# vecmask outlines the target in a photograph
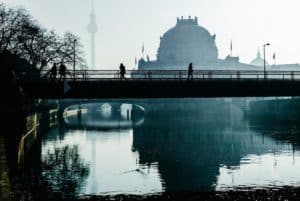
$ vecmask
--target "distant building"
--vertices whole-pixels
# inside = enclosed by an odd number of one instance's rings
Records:
[[[294,64],[269,64],[267,60],[266,61],[266,68],[269,70],[278,70],[293,71],[300,70],[300,65],[296,63]],[[258,49],[257,55],[258,56],[249,63],[254,66],[260,67],[260,70],[264,65],[264,60],[261,55],[260,51]]]
[[[279,70],[283,71],[281,70],[286,71],[299,71],[300,69],[300,65],[297,63],[293,64],[276,64],[270,65],[270,70]]]
[[[150,60],[148,55],[147,59],[141,58],[138,62],[138,70],[156,70],[154,69],[163,70],[170,70],[174,69],[179,70],[181,69],[186,70],[189,63],[193,62],[194,69],[209,69],[228,70],[226,69],[235,70],[262,70],[264,61],[259,51],[258,50],[257,57],[249,64],[239,62],[239,57],[235,57],[230,54],[224,59],[219,59],[218,49],[215,41],[216,35],[210,34],[208,30],[198,24],[198,17],[185,19],[182,17],[177,19],[177,22],[175,26],[167,31],[160,39],[160,45],[157,52],[157,60]],[[266,62],[267,69],[278,70],[300,70],[300,64],[277,64],[270,65]],[[232,50],[232,43],[231,48]]]
[[[254,60],[252,60],[250,64],[256,66],[258,66],[263,67],[264,65],[264,60],[261,56],[261,54],[259,50],[258,49],[257,56]],[[266,65],[269,65],[267,61],[266,60]]]
[[[218,49],[215,40],[217,35],[211,35],[208,30],[198,24],[198,17],[185,19],[182,16],[180,20],[178,17],[176,26],[167,31],[160,39],[160,45],[157,54],[157,60],[150,61],[143,58],[139,60],[138,67],[140,70],[155,69],[185,69],[188,64],[192,62],[195,69],[247,69],[252,68],[257,69],[257,66],[241,63],[239,61],[239,57],[228,56],[224,59],[219,59]]]

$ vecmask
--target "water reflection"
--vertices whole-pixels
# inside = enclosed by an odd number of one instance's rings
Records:
[[[251,121],[250,120],[249,125],[253,131],[257,132],[263,134],[261,135],[269,136],[283,143],[293,144],[293,148],[300,148],[300,131],[299,122],[294,122],[290,121],[288,122],[284,122],[276,120],[272,120],[258,119],[259,120]]]
[[[208,104],[200,101],[193,106],[199,108],[196,109],[174,111],[173,107],[164,106],[163,112],[154,112],[147,117],[143,126],[134,130],[134,147],[139,151],[141,164],[145,164],[154,162],[158,163],[160,172],[165,183],[165,191],[209,191],[219,189],[223,186],[229,187],[233,184],[228,180],[220,179],[219,175],[224,172],[224,169],[229,171],[240,168],[244,158],[252,156],[259,156],[271,153],[276,153],[279,155],[284,152],[292,152],[292,146],[280,143],[272,138],[259,133],[250,129],[248,125],[237,112],[231,112],[236,109],[224,104],[214,103],[213,107],[208,107]],[[247,174],[251,180],[244,179],[239,185],[256,185],[259,183],[251,179],[257,177],[256,172],[250,170]],[[277,181],[277,177],[262,177],[262,183],[267,187]],[[275,167],[266,164],[262,157],[261,165],[261,169],[268,170]],[[249,160],[248,166],[254,166],[257,164]],[[174,112],[180,113],[179,117]]]
[[[56,169],[50,162],[55,158],[56,163],[62,165],[58,172],[63,173],[65,160],[58,159],[61,153],[74,153],[69,157],[76,159],[74,163],[83,170],[83,174],[75,168],[75,177],[83,176],[79,186],[71,191],[78,195],[95,194],[145,194],[162,192],[193,191],[205,191],[224,190],[245,187],[264,187],[290,185],[300,185],[300,177],[296,175],[300,165],[297,163],[300,153],[295,148],[293,141],[299,137],[288,137],[290,141],[282,140],[278,131],[274,131],[271,125],[255,123],[250,123],[243,119],[243,113],[238,107],[221,99],[215,99],[208,101],[201,100],[177,101],[166,100],[156,103],[147,102],[146,112],[142,118],[144,122],[138,126],[131,124],[125,127],[103,127],[105,121],[109,122],[138,119],[130,112],[128,116],[127,106],[116,113],[114,109],[114,104],[86,105],[81,105],[81,115],[78,119],[78,110],[72,116],[72,108],[65,117],[66,123],[50,130],[48,134],[44,136],[42,146],[42,157],[47,164],[43,166]],[[50,174],[46,178],[52,186],[56,184],[63,191],[63,186],[56,180],[60,178]],[[281,130],[289,136],[293,136],[296,132],[289,133],[286,127]],[[74,179],[67,174],[60,177],[68,181]],[[46,168],[42,175],[47,175]],[[295,127],[295,131],[300,130]]]
[[[139,165],[139,156],[138,152],[132,150],[133,132],[132,128],[127,130],[107,131],[91,130],[87,131],[75,130],[70,130],[66,131],[62,140],[57,137],[52,136],[49,140],[45,138],[45,142],[42,154],[46,157],[48,157],[48,150],[54,149],[51,147],[65,147],[66,145],[78,147],[78,153],[85,161],[89,166],[89,173],[83,187],[78,194],[112,194],[127,193],[140,194],[162,192],[162,187],[157,167],[157,164],[153,163],[148,165]],[[56,135],[58,131],[58,127],[52,130],[52,135]],[[53,177],[54,181],[58,178]]]
[[[122,128],[124,129],[139,126],[144,122],[144,110],[141,106],[129,104],[111,103],[92,103],[88,104],[77,105],[71,106],[65,109],[64,114],[63,112],[64,121],[68,127],[83,129],[115,129]]]
[[[216,190],[221,190],[236,189],[245,187],[249,188],[250,187],[257,189],[266,187],[279,188],[285,186],[300,186],[300,175],[298,174],[300,166],[300,151],[292,154],[288,151],[283,152],[270,154],[272,153],[258,155],[249,155],[241,159],[241,163],[239,167],[234,169],[229,169],[224,166],[220,168],[220,175],[218,178],[218,184]]]
[[[85,181],[89,173],[89,166],[85,163],[80,154],[77,145],[69,146],[71,145],[64,145],[62,146],[52,146],[44,148],[42,154],[42,179],[43,184],[48,190],[52,192],[59,193],[64,192],[63,197],[73,198],[81,192],[81,190],[85,185]]]

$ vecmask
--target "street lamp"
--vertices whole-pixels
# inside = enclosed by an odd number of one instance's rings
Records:
[[[75,76],[76,76],[75,72],[76,62],[76,51],[75,47],[76,49],[76,44],[77,40],[75,39],[74,38],[73,45],[73,63],[74,61],[73,66],[73,79],[75,82]]]
[[[266,46],[270,46],[270,43],[267,43],[263,45],[263,49],[264,59],[264,79],[266,79],[266,63],[265,52],[265,48]]]

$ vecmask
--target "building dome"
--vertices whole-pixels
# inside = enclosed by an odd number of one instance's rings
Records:
[[[204,27],[198,25],[198,21],[197,17],[194,19],[188,18],[189,19],[177,18],[177,25],[169,30],[161,37],[160,46],[158,50],[157,59],[159,63],[164,64],[186,64],[192,62],[199,65],[207,65],[215,63],[218,59],[218,50],[215,41],[215,35],[211,35]]]
[[[254,60],[252,60],[250,64],[256,66],[264,66],[264,60],[261,56],[261,54],[259,50],[258,49],[257,56]],[[268,63],[266,60],[266,65],[268,65]]]

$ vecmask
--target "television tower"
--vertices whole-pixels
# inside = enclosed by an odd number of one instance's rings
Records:
[[[95,34],[97,33],[98,29],[96,22],[96,16],[94,10],[94,0],[91,0],[91,8],[90,21],[87,27],[87,30],[89,34],[90,32],[91,42],[91,50],[90,55],[91,53],[90,69],[95,69]]]

